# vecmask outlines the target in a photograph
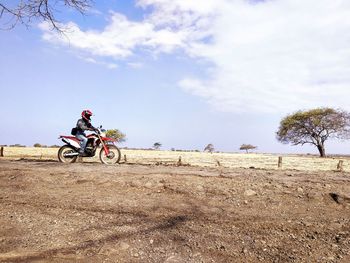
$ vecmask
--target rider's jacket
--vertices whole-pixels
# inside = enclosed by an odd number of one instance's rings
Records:
[[[78,133],[84,133],[84,131],[89,129],[93,127],[92,126],[90,122],[82,118],[77,121],[76,128]]]

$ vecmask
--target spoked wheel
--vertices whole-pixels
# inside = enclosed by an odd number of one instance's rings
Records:
[[[65,145],[61,147],[60,148],[58,152],[58,158],[60,162],[65,163],[74,163],[77,159],[78,156],[77,155],[73,155],[77,153],[75,150],[70,147],[66,145]]]
[[[100,161],[105,164],[114,164],[119,163],[119,162],[121,158],[121,154],[119,148],[113,145],[106,145],[106,146],[109,150],[109,154],[107,155],[106,156],[103,146],[99,154]]]

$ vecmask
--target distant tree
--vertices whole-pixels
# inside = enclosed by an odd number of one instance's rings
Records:
[[[67,9],[76,10],[82,14],[85,14],[92,4],[93,0],[19,0],[15,1],[4,1],[0,2],[0,12],[1,28],[10,29],[14,28],[18,23],[24,25],[28,27],[32,24],[34,20],[39,20],[48,22],[55,31],[63,32],[62,26],[56,18],[56,14],[60,12],[62,8],[63,9]]]
[[[111,129],[106,131],[106,136],[112,138],[116,139],[119,142],[124,142],[126,139],[126,135],[119,130],[117,129]]]
[[[58,145],[53,145],[49,146],[49,148],[60,148],[60,146]]]
[[[43,147],[43,145],[39,143],[36,143],[32,146],[39,148]]]
[[[27,146],[19,144],[18,144],[12,144],[14,145],[9,145],[9,147],[23,147],[23,148]]]
[[[286,144],[290,143],[293,145],[298,145],[311,144],[317,147],[321,158],[326,156],[325,145],[325,141],[331,138],[338,138],[343,139],[348,137],[350,124],[350,114],[342,110],[336,110],[332,108],[317,108],[306,111],[299,111],[293,114],[287,116],[281,120],[279,128],[277,132],[277,140]]]
[[[204,148],[204,152],[209,152],[210,153],[214,152],[215,149],[214,148],[213,144],[209,143],[211,144],[209,144]]]
[[[159,148],[163,145],[159,142],[157,142],[153,144],[153,148],[156,150],[161,149]]]
[[[250,150],[257,149],[257,146],[254,146],[250,144],[242,144],[239,149],[240,150],[245,150],[247,154],[249,151]]]

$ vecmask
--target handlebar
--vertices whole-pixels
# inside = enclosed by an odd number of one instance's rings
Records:
[[[94,131],[99,134],[100,134],[106,131],[103,129],[102,130],[102,126],[99,127],[95,128],[97,127],[93,127],[93,131]]]

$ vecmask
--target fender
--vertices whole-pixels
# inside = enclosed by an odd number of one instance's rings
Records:
[[[80,145],[79,141],[76,137],[70,136],[61,136],[58,138],[62,139],[63,142],[70,146],[72,146],[73,149],[76,150],[80,149]]]

